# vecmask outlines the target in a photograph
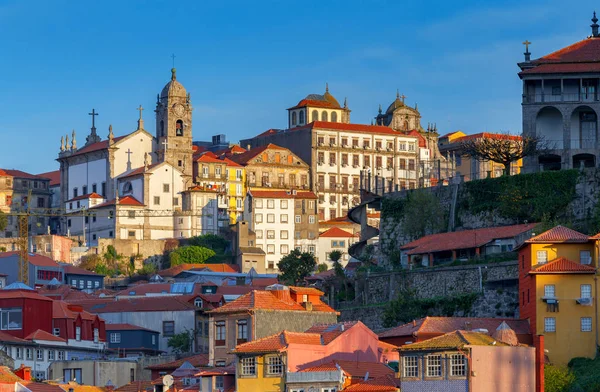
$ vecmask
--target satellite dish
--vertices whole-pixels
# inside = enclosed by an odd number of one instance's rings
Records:
[[[163,381],[163,385],[167,387],[168,388],[173,385],[174,381],[173,376],[169,375],[165,375],[162,380]]]

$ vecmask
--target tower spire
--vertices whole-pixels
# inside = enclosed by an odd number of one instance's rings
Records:
[[[108,143],[110,145],[114,144],[114,136],[112,127],[112,123],[111,125],[109,125]]]
[[[328,82],[326,82],[326,93],[329,93]]]
[[[593,23],[591,26],[592,28],[592,37],[598,37],[599,35],[598,29],[599,31],[598,18],[596,17],[596,13],[594,10],[593,14],[593,18],[591,19]]]

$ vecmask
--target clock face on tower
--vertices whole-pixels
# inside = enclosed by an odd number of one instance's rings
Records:
[[[184,114],[185,110],[182,104],[176,104],[173,106],[173,110],[176,115],[180,116]]]

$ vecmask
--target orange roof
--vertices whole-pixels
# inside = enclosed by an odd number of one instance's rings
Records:
[[[56,300],[53,303],[53,318],[62,318],[75,319],[79,316],[85,320],[95,320],[98,316],[89,312],[84,310],[82,306],[77,305],[68,303],[64,301]]]
[[[2,331],[0,331],[0,342],[11,342],[25,344],[34,344],[24,339],[19,338]]]
[[[238,345],[233,352],[238,353],[255,353],[280,351],[288,347],[289,344],[322,345],[321,335],[316,333],[294,332],[284,331],[280,332],[280,333],[256,340]]]
[[[315,121],[306,125],[290,129],[289,131],[294,131],[304,129],[315,129],[313,128],[338,130],[342,131],[381,134],[395,135],[399,136],[418,137],[414,135],[393,130],[393,129],[386,126],[375,125],[353,124],[334,122]]]
[[[234,144],[228,147],[228,148],[216,151],[215,150],[215,155],[218,156],[225,154],[226,155],[243,153],[247,151],[247,150],[243,148],[236,144]]]
[[[581,264],[567,259],[563,257],[560,257],[540,266],[533,270],[528,273],[533,274],[595,274],[596,270],[595,268],[590,266]]]
[[[285,150],[289,151],[288,149],[271,143],[263,146],[259,146],[251,149],[242,153],[229,156],[229,159],[239,164],[246,165],[251,160],[265,151],[269,149],[281,150]]]
[[[265,131],[255,137],[267,136],[270,135],[277,133],[281,131],[280,129],[267,129],[269,130]]]
[[[400,390],[400,380],[395,379],[393,375],[388,375],[386,376],[377,378],[373,380],[370,380],[351,385],[344,389],[344,391],[359,392],[395,392]]]
[[[480,247],[496,239],[511,238],[534,229],[537,223],[525,224],[508,226],[484,228],[478,229],[428,235],[404,245],[399,249],[408,251],[408,255],[431,253],[459,249],[464,249]]]
[[[23,380],[12,372],[7,366],[0,366],[0,383],[5,384],[5,383],[9,383],[13,384],[16,382],[22,382]]]
[[[332,227],[319,235],[319,237],[327,237],[338,238],[340,237],[345,238],[353,238],[354,234],[348,232],[337,227]]]
[[[127,195],[129,196],[120,197],[119,200],[118,205],[135,206],[144,206],[144,204],[140,202],[132,196]],[[115,205],[116,198],[111,200],[91,207],[89,208],[101,208],[103,207]]]
[[[145,392],[149,390],[153,392],[154,388],[152,382],[153,381],[147,380],[149,381],[135,381],[115,389],[115,392]]]
[[[396,327],[378,334],[380,338],[391,337],[400,337],[417,336],[422,333],[427,334],[442,334],[451,332],[456,330],[477,329],[486,329],[490,332],[496,330],[501,323],[505,322],[518,334],[530,334],[530,326],[527,320],[514,319],[492,318],[456,317],[433,317],[429,316]]]
[[[5,173],[10,176],[12,176],[16,178],[21,178],[39,180],[49,180],[49,178],[40,176],[41,175],[35,175],[18,170],[12,169],[0,169]]]
[[[149,297],[137,297],[133,298],[123,297],[116,302],[113,298],[101,298],[90,300],[86,300],[76,301],[80,305],[87,311],[98,314],[107,313],[138,312],[151,312],[174,311],[195,311],[196,309],[194,305],[187,302],[183,296],[168,296],[156,297],[153,296]]]
[[[23,381],[19,383],[23,385],[32,392],[64,392],[62,388],[61,389],[58,385],[54,385],[45,383],[29,381]]]
[[[226,157],[224,157],[222,158],[223,162],[227,163],[227,166],[234,167],[243,167],[243,166],[237,163]]]
[[[55,336],[51,334],[50,333],[40,329],[39,329],[34,332],[28,335],[25,339],[28,340],[40,340],[49,341],[66,342],[66,340],[57,336]]]
[[[363,379],[368,373],[369,379],[376,379],[390,375],[394,376],[394,370],[388,366],[380,362],[368,362],[358,361],[339,360],[335,360],[315,366],[312,366],[299,371],[302,372],[316,372],[337,370],[337,363],[343,372],[353,378],[359,378]]]
[[[468,345],[487,346],[508,346],[507,344],[497,341],[491,336],[485,333],[469,331],[458,330],[446,334],[422,341],[405,345],[400,348],[400,351],[438,350],[452,349],[461,348]]]
[[[590,237],[586,235],[566,227],[559,225],[526,241],[526,243],[585,243],[589,241]]]
[[[80,200],[91,199],[103,199],[103,196],[100,195],[96,193],[92,192],[87,194],[78,196],[69,200],[66,201],[69,202]]]
[[[263,291],[254,290],[239,297],[235,300],[226,304],[219,308],[211,311],[211,313],[226,313],[261,309],[274,310],[299,311],[306,311],[301,305],[291,300],[289,302],[285,302],[279,299],[269,291]]]
[[[214,153],[206,152],[199,156],[196,160],[197,162],[208,163],[214,163],[223,164],[224,162],[216,157]]]
[[[316,199],[318,198],[315,193],[307,191],[297,191],[295,195],[291,191],[279,190],[251,190],[250,193],[253,197],[257,198],[261,198],[290,199]]]
[[[76,382],[71,381],[65,384],[54,384],[61,388],[65,392],[104,392],[108,389],[104,387],[95,386],[91,385],[81,385]]]
[[[50,179],[49,186],[53,186],[60,185],[60,170],[54,170],[56,171],[52,171],[38,174],[37,176]]]
[[[221,263],[219,264],[189,263],[191,264],[182,264],[163,270],[157,272],[157,274],[163,277],[172,277],[176,276],[182,272],[190,270],[194,270],[209,269],[214,272],[222,272],[235,273],[239,272],[239,266]]]
[[[451,142],[455,143],[459,142],[458,143],[474,139],[501,139],[517,141],[522,140],[522,136],[515,135],[497,134],[484,132],[482,133],[472,134],[457,138]]]
[[[315,295],[321,296],[325,293],[313,287],[312,287],[311,287],[289,286],[289,290],[296,293],[300,294]]]
[[[198,354],[179,359],[171,362],[160,364],[148,366],[147,369],[154,370],[167,370],[172,369],[174,370],[180,367],[183,363],[188,362],[195,368],[203,367],[207,367],[209,361],[208,354]]]
[[[213,272],[233,273],[237,273],[240,272],[239,265],[221,263],[213,264],[207,263],[205,264],[200,264],[200,265],[193,268],[193,270],[203,270],[207,269],[212,271]]]
[[[100,150],[107,149],[109,145],[108,144],[108,140],[104,140],[104,141],[97,142],[83,147],[79,149],[74,153],[70,155],[66,156],[66,158],[86,153]],[[115,137],[113,140],[115,143],[130,135],[125,135],[123,136]]]

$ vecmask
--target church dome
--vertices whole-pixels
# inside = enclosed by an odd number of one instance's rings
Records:
[[[340,108],[340,104],[339,103],[334,96],[330,94],[328,87],[328,83],[326,86],[326,91],[324,95],[323,94],[323,99],[328,102],[332,104],[334,107],[339,108]]]
[[[397,93],[396,99],[392,102],[386,111],[386,114],[392,114],[397,108],[405,106],[404,102],[401,99],[399,93]]]
[[[183,85],[176,80],[176,68],[171,68],[172,75],[171,80],[166,84],[162,91],[160,96],[161,98],[172,97],[180,97],[184,98],[187,96],[187,92]]]

